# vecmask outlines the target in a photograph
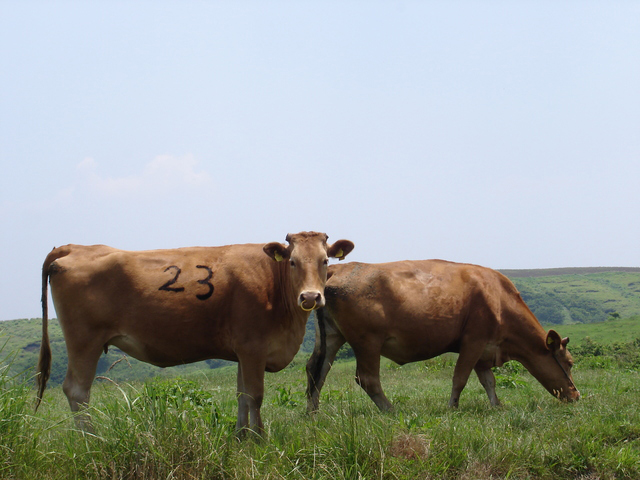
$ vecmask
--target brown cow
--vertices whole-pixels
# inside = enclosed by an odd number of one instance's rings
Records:
[[[264,371],[277,372],[290,363],[302,342],[310,310],[323,306],[328,257],[343,259],[355,246],[349,240],[340,240],[329,246],[325,233],[303,232],[286,236],[288,246],[278,243],[186,248],[135,252],[118,250],[107,246],[88,246],[70,245],[54,249],[45,260],[42,274],[43,336],[38,367],[38,395],[36,409],[42,397],[50,371],[51,354],[47,325],[47,279],[50,280],[52,295],[68,351],[68,368],[63,387],[72,411],[76,412],[89,402],[90,391],[101,352],[112,345],[139,360],[163,367],[216,358],[238,362],[238,409],[237,430],[240,435],[248,428],[262,434],[263,428],[260,412],[264,388]],[[80,414],[77,421],[81,426],[90,428],[88,417]]]
[[[388,410],[393,407],[382,391],[379,374],[381,355],[401,364],[428,359],[449,352],[458,352],[459,356],[454,370],[453,385],[449,405],[457,408],[460,395],[473,368],[493,405],[499,404],[495,389],[495,379],[491,368],[516,359],[554,396],[570,401],[578,399],[580,395],[574,384],[570,373],[573,361],[566,347],[569,338],[562,339],[553,329],[546,333],[511,282],[499,272],[479,266],[435,260],[375,264],[351,263],[329,267],[328,280],[325,288],[326,306],[317,312],[315,349],[307,365],[308,387],[308,411],[318,410],[320,392],[337,351],[346,341],[352,346],[357,362],[356,380],[381,410]]]

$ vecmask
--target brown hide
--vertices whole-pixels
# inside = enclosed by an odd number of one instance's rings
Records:
[[[326,281],[328,256],[345,256],[354,247],[350,241],[341,240],[330,246],[324,233],[303,232],[287,236],[288,246],[278,243],[186,248],[148,251],[125,251],[101,245],[93,246],[70,245],[54,249],[46,258],[43,268],[43,339],[38,370],[39,391],[38,404],[42,396],[49,373],[50,359],[47,331],[47,277],[50,281],[52,296],[67,347],[69,362],[63,389],[74,412],[87,403],[101,352],[112,345],[139,360],[163,367],[217,358],[238,362],[238,432],[250,427],[261,434],[263,428],[260,416],[264,371],[279,371],[290,363],[300,346],[310,310],[324,305],[324,286]],[[79,421],[87,427],[87,418],[80,416]]]
[[[548,391],[559,398],[573,401],[580,396],[570,375],[572,360],[566,348],[569,339],[562,340],[553,329],[547,334],[524,302],[513,284],[499,272],[479,266],[434,260],[373,264],[351,263],[331,266],[325,292],[327,305],[317,313],[316,347],[307,365],[308,379],[308,408],[312,411],[318,409],[319,393],[339,347],[346,341],[353,347],[357,362],[357,380],[380,409],[391,409],[391,404],[382,391],[379,375],[380,355],[384,356],[400,364],[428,359],[450,351],[460,353],[455,369],[450,405],[457,406],[461,392],[474,368],[493,405],[500,404],[495,392],[495,380],[491,368],[513,359],[522,363]]]

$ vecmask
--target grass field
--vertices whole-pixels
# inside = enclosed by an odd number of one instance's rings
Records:
[[[94,384],[91,410],[95,428],[94,436],[75,431],[61,388],[48,389],[41,409],[34,415],[31,409],[34,392],[30,385],[16,385],[0,373],[0,479],[120,478],[125,479],[437,479],[544,479],[571,478],[587,480],[640,477],[640,380],[638,370],[624,368],[574,368],[576,384],[584,397],[575,404],[559,403],[513,361],[497,372],[502,407],[492,408],[475,376],[463,392],[458,411],[446,407],[453,371],[451,356],[399,367],[386,361],[382,365],[382,382],[397,411],[382,415],[353,381],[354,363],[335,364],[323,392],[319,414],[306,415],[304,363],[299,360],[280,373],[268,374],[263,414],[268,432],[266,440],[238,442],[234,436],[236,367],[226,367],[183,378],[150,380],[145,383],[120,384],[104,381]]]
[[[382,364],[382,380],[386,393],[396,407],[396,412],[382,415],[354,382],[355,362],[337,363],[329,374],[321,399],[320,412],[310,417],[306,412],[304,363],[309,354],[299,354],[295,362],[280,373],[266,374],[266,393],[262,411],[268,433],[265,441],[237,441],[234,435],[236,366],[194,371],[167,369],[164,376],[143,381],[99,380],[93,384],[91,408],[95,431],[93,435],[76,431],[61,387],[49,388],[37,415],[32,409],[35,392],[32,380],[25,384],[10,366],[23,353],[0,340],[0,479],[337,479],[583,479],[640,479],[640,316],[587,325],[557,325],[560,335],[571,337],[570,348],[575,356],[574,378],[583,398],[575,404],[560,403],[547,393],[518,363],[510,362],[495,371],[502,407],[491,408],[479,381],[473,376],[462,394],[458,411],[447,408],[455,359],[453,354],[400,367],[385,360]],[[38,322],[24,321],[29,328]],[[117,368],[130,368],[122,361]]]

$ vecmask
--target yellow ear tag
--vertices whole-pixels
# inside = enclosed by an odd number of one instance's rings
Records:
[[[553,340],[551,337],[548,337],[547,340],[547,344],[549,345],[553,344],[554,341]]]
[[[274,255],[275,260],[279,262],[283,260],[283,256],[277,252],[275,252]]]
[[[344,254],[343,249],[341,249],[335,254],[336,258],[340,258],[344,256]]]

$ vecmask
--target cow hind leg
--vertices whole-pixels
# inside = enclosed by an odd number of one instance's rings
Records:
[[[87,409],[90,398],[90,390],[95,377],[98,361],[102,351],[102,344],[93,344],[83,346],[82,350],[76,349],[71,345],[67,344],[68,354],[68,369],[63,384],[63,390],[68,400],[71,410],[75,415],[75,421],[77,426],[82,430],[91,432],[93,428]]]
[[[326,320],[322,323],[316,322],[316,343],[313,352],[306,365],[307,381],[307,413],[318,412],[319,406],[320,393],[325,381],[326,377],[341,346],[345,343],[345,339],[338,330],[333,322],[325,317]]]
[[[475,370],[479,380],[486,392],[490,402],[494,406],[499,406],[500,402],[497,396],[496,391],[496,384],[495,377],[491,369],[482,366],[476,365]]]

